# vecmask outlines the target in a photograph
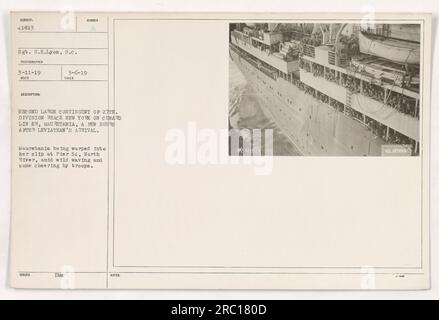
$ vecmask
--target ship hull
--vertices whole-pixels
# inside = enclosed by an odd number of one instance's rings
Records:
[[[230,55],[233,60],[253,89],[256,98],[264,110],[276,123],[278,127],[290,140],[303,155],[318,156],[381,156],[381,146],[385,142],[376,136],[362,124],[339,111],[307,94],[291,83],[281,78],[274,79],[262,72],[234,50],[230,50]]]

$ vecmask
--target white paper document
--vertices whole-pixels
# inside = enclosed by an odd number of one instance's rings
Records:
[[[279,13],[275,14],[223,13],[171,14],[80,12],[15,12],[11,14],[12,42],[11,77],[12,88],[12,213],[10,283],[15,288],[177,289],[429,289],[429,199],[431,22],[430,14],[377,14],[373,17],[356,14]]]

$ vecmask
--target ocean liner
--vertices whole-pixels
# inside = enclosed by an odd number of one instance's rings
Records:
[[[229,41],[230,57],[246,79],[260,105],[274,120],[278,128],[289,138],[301,155],[322,156],[382,156],[391,147],[392,155],[419,155],[420,135],[420,103],[419,99],[420,77],[420,29],[418,25],[402,25],[376,24],[368,26],[340,23],[324,24],[263,23],[259,24],[235,23],[230,25]]]

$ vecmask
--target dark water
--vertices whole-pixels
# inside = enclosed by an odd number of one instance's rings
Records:
[[[230,58],[229,65],[229,123],[232,128],[237,129],[266,129],[273,129],[273,156],[300,155],[296,148],[287,137],[283,134],[269,114],[262,108],[257,99],[256,95],[235,63]],[[262,149],[271,147],[263,141],[262,145]]]

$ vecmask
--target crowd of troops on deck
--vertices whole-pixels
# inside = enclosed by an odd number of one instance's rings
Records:
[[[406,136],[391,128],[388,128],[384,125],[366,116],[366,125],[373,133],[373,134],[382,139],[388,143],[393,144],[401,144],[410,145],[413,151],[415,148],[415,141]]]
[[[302,45],[308,45],[312,46],[317,47],[321,45],[322,45],[322,43],[321,36],[317,34],[312,34],[311,36],[303,38],[301,40]]]
[[[379,102],[384,103],[400,112],[414,117],[419,118],[419,107],[414,99],[397,92],[389,90],[389,94],[386,98],[385,93],[385,89],[375,84],[369,83],[365,81],[361,81],[360,79],[342,73],[338,79],[335,72],[336,71],[315,63],[307,61],[304,59],[300,59],[300,68],[312,73],[314,77],[323,77],[327,80],[335,83],[344,87],[354,94],[360,93]]]
[[[384,125],[375,120],[364,115],[362,113],[351,108],[321,92],[303,83],[297,78],[293,78],[292,83],[307,94],[310,95],[324,103],[328,104],[335,109],[346,114],[347,115],[362,122],[371,130],[373,134],[389,143],[396,144],[403,144],[410,145],[414,151],[415,149],[415,141],[404,135],[390,128],[389,129]],[[360,92],[360,85],[359,80],[347,75],[342,75],[339,83],[354,92]],[[384,102],[384,93],[378,93],[379,87],[375,85],[366,83],[365,86],[363,82],[363,89],[365,94]],[[318,67],[316,73],[320,74],[322,69]],[[308,66],[311,73],[311,65]],[[302,68],[307,68],[304,64]],[[391,101],[393,101],[393,96],[391,96]]]
[[[293,77],[292,83],[306,94],[310,95],[314,98],[324,103],[328,104],[335,109],[341,112],[343,112],[347,115],[364,123],[373,134],[378,137],[389,143],[396,144],[403,144],[410,145],[414,151],[415,149],[415,141],[393,129],[389,128],[375,120],[364,115],[360,112],[347,106],[340,102],[317,90],[305,84],[298,79]]]

